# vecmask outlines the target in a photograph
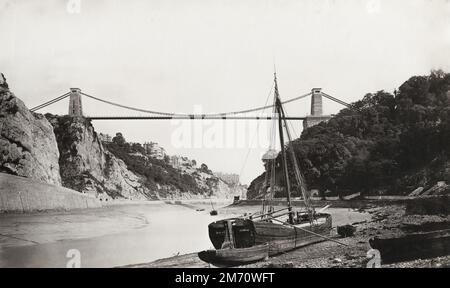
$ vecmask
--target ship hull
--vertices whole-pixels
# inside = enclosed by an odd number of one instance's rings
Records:
[[[222,249],[229,244],[230,234],[227,230],[228,225],[232,225],[232,242],[232,247],[237,248],[247,248],[261,245],[268,244],[269,248],[269,256],[275,255],[284,252],[300,247],[319,242],[324,241],[329,237],[332,227],[332,220],[331,215],[324,213],[317,215],[313,225],[308,221],[294,225],[283,224],[272,220],[262,220],[238,219],[240,218],[222,220],[214,222],[209,225],[209,235],[210,239],[217,251]]]
[[[275,255],[284,252],[315,243],[321,242],[327,239],[324,237],[329,237],[332,227],[332,218],[325,213],[323,221],[324,222],[313,225],[306,224],[290,225],[284,225],[280,223],[275,223],[264,221],[253,222],[255,229],[255,244],[268,243],[269,245],[269,256]],[[326,236],[322,237],[318,235]]]

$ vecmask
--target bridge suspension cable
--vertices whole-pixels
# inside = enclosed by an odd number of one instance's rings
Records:
[[[123,108],[136,111],[141,112],[158,115],[173,117],[173,116],[180,117],[198,118],[211,117],[226,117],[229,115],[237,115],[242,114],[259,111],[274,107],[274,105],[267,105],[251,109],[236,111],[220,113],[200,114],[169,113],[167,112],[154,111],[150,110],[133,107],[128,106],[106,100],[81,92],[81,94],[87,97],[104,103]],[[311,92],[285,101],[281,103],[285,104],[310,96]]]
[[[87,94],[83,92],[79,92],[80,94],[92,99],[114,106],[140,112],[156,115],[148,118],[161,119],[172,119],[178,117],[182,119],[203,119],[207,118],[214,119],[222,119],[227,118],[232,119],[228,116],[234,116],[253,112],[262,111],[269,108],[273,108],[274,104],[249,109],[227,112],[218,113],[198,114],[176,113],[171,113],[138,108],[125,105],[106,100]],[[34,112],[64,99],[70,96],[72,92],[69,92],[30,109],[31,112]],[[351,105],[323,92],[320,92],[323,96],[335,102],[347,107]],[[290,103],[309,96],[313,93],[310,92],[284,101],[283,100],[282,104]],[[91,118],[96,118],[100,119],[108,117],[88,117]],[[263,118],[270,119],[270,117],[255,117],[258,118]],[[293,121],[297,118],[303,118],[301,117],[293,117]],[[141,117],[136,117],[136,119],[143,118]],[[164,117],[157,117],[162,116]]]
[[[327,98],[335,102],[347,107],[350,107],[351,105],[345,102],[334,97],[323,92],[321,92],[322,95]]]
[[[62,100],[67,97],[70,96],[71,92],[69,92],[62,95],[44,103],[30,109],[31,112],[34,112],[45,107],[55,103]]]

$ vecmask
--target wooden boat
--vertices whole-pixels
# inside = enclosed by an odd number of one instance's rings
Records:
[[[401,237],[394,237],[390,238],[382,237],[376,237],[369,240],[369,243],[372,248],[380,251],[382,263],[386,264],[417,259],[423,259],[436,257],[450,255],[450,229],[440,230],[422,233],[409,234]]]
[[[244,264],[248,264],[263,260],[269,257],[268,250],[269,252],[269,246],[266,242],[266,244],[257,245],[245,248],[225,249],[211,250],[207,250],[197,253],[200,259],[215,266],[222,267],[228,267],[240,265]]]
[[[255,245],[255,241],[251,239],[254,234],[254,230],[251,229],[251,221],[238,218],[236,219],[231,219],[218,221],[210,224],[209,228],[210,237],[216,250],[206,250],[198,253],[199,259],[216,266],[234,266],[242,264],[254,262],[268,258],[269,254],[269,245],[266,243]]]
[[[321,242],[327,240],[325,237],[330,235],[330,233],[332,226],[332,220],[331,215],[323,213],[324,214],[316,214],[312,225],[309,221],[292,225],[287,225],[287,222],[283,223],[276,223],[265,221],[254,221],[255,231],[255,243],[262,243],[266,242],[269,243],[269,256],[275,255],[280,253],[311,244]]]
[[[243,218],[227,219],[214,222],[208,225],[210,239],[216,249],[221,249],[226,241],[231,241],[235,247],[240,248],[248,248],[268,243],[269,247],[269,256],[271,256],[300,247],[326,240],[326,236],[329,236],[331,230],[332,220],[329,214],[324,213],[322,214],[317,214],[313,226],[309,221],[305,221],[292,225],[287,222],[283,223],[281,216],[279,221],[261,220],[256,221]],[[231,240],[228,237],[229,225],[231,225]]]
[[[278,122],[278,126],[281,150],[281,165],[283,169],[285,188],[287,199],[287,207],[275,211],[273,206],[265,205],[266,198],[273,198],[276,180],[275,175],[276,162],[278,154],[273,147],[263,156],[266,170],[265,191],[262,211],[258,214],[216,221],[208,225],[210,239],[216,250],[211,250],[200,252],[199,257],[206,262],[221,261],[236,263],[244,263],[264,258],[263,247],[268,246],[268,252],[269,256],[321,241],[330,240],[329,236],[332,228],[332,218],[330,214],[324,213],[316,213],[310,202],[310,196],[306,189],[305,181],[299,167],[292,145],[285,148],[283,127],[290,143],[292,141],[289,131],[285,113],[278,92],[277,80],[275,75],[274,85],[275,89],[274,110],[274,119]],[[297,186],[301,193],[305,206],[304,211],[295,211],[291,205],[290,194],[290,186],[286,150],[289,150]],[[243,253],[241,257],[240,250]]]

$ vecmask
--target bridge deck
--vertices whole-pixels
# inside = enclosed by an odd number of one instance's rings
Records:
[[[193,115],[191,116],[85,116],[85,118],[93,120],[170,120],[174,119],[174,120],[178,119],[183,120],[269,120],[278,119],[278,117],[266,116],[262,116],[260,117],[256,116],[252,117],[238,116],[221,116]],[[283,119],[290,120],[305,120],[307,117],[286,117]]]

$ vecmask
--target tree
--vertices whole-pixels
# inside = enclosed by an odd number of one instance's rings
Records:
[[[3,73],[0,73],[0,87],[2,87],[6,89],[10,88],[8,86],[8,84],[5,77]]]
[[[342,191],[369,193],[407,191],[401,188],[429,182],[432,178],[428,172],[433,163],[441,163],[443,171],[447,171],[443,163],[450,163],[450,138],[450,75],[436,69],[428,76],[413,76],[402,84],[394,95],[384,91],[369,93],[349,107],[342,110],[330,120],[304,130],[300,138],[293,141],[288,145],[292,145],[309,189],[331,190],[342,195]],[[255,189],[260,184],[252,182],[249,189]],[[265,178],[263,174],[254,181],[261,182]],[[277,168],[277,175],[282,173],[281,168]],[[438,171],[435,175],[445,174]],[[277,184],[282,185],[283,178]],[[296,187],[293,179],[292,187]],[[290,174],[293,168],[289,166]]]
[[[123,146],[126,142],[125,138],[123,137],[122,133],[118,132],[114,138],[113,136],[112,142],[120,146]]]
[[[211,174],[211,171],[206,164],[202,163],[200,167],[200,170],[205,173]]]

